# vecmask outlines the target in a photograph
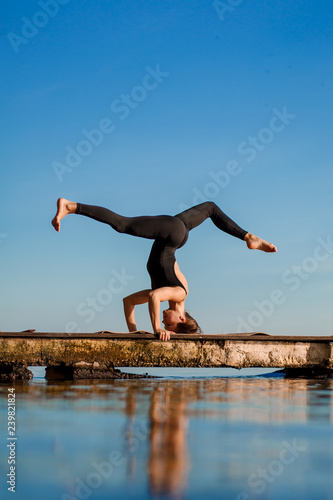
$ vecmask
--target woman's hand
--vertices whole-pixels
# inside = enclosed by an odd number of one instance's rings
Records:
[[[170,337],[174,332],[169,331],[161,328],[154,330],[156,331],[154,332],[159,334],[159,339],[162,340],[166,340],[164,341],[170,340]]]

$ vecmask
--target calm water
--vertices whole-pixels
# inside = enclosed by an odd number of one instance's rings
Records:
[[[291,379],[264,370],[152,369],[143,371],[164,376],[160,379],[149,379],[50,383],[43,378],[40,368],[33,381],[0,386],[1,466],[1,498],[57,500],[146,499],[217,499],[250,500],[333,499],[333,380]],[[15,387],[17,420],[16,463],[16,494],[7,491],[6,476],[9,470],[7,440],[7,387]]]

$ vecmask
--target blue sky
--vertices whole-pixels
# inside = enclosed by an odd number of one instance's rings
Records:
[[[1,15],[1,54],[4,70],[1,75],[2,141],[2,164],[0,176],[0,284],[1,290],[0,329],[13,332],[32,327],[40,331],[71,331],[126,330],[122,309],[122,296],[150,286],[145,266],[152,242],[115,233],[106,226],[78,216],[66,217],[58,235],[50,224],[59,195],[83,203],[103,205],[124,215],[174,214],[195,203],[211,199],[245,229],[277,244],[279,252],[272,255],[247,250],[242,242],[218,231],[209,220],[190,234],[189,242],[177,253],[177,260],[190,285],[187,307],[208,334],[247,330],[278,334],[333,335],[332,291],[333,254],[331,133],[332,129],[332,4],[328,1],[229,1],[224,2],[186,1],[38,1],[12,1]],[[137,310],[137,328],[151,329],[146,306]]]

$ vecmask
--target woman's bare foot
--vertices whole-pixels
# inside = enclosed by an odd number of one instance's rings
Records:
[[[77,206],[77,204],[63,198],[59,198],[57,202],[57,212],[55,216],[52,221],[52,225],[54,226],[55,230],[59,232],[60,230],[60,221],[67,215],[71,213],[75,213]]]
[[[277,252],[277,250],[276,246],[250,233],[247,233],[244,239],[249,249],[256,249],[271,253],[273,252]]]

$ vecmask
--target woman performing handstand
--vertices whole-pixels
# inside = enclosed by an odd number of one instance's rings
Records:
[[[103,207],[80,204],[61,198],[57,201],[57,212],[52,222],[56,231],[60,231],[60,222],[67,214],[79,214],[109,225],[118,232],[154,240],[148,261],[147,267],[151,280],[151,289],[143,290],[123,298],[125,316],[129,332],[137,331],[134,311],[136,305],[148,303],[150,318],[154,332],[159,334],[159,338],[163,340],[169,340],[172,333],[200,333],[200,328],[196,321],[185,310],[185,300],[188,293],[188,284],[175,259],[175,251],[187,242],[189,231],[196,227],[208,218],[221,230],[233,236],[245,241],[249,249],[257,249],[267,252],[277,252],[276,246],[242,229],[234,222],[213,202],[202,203],[174,216],[158,216],[124,217]],[[165,329],[161,328],[160,319],[160,302],[169,301],[169,308],[163,311],[163,321]]]

